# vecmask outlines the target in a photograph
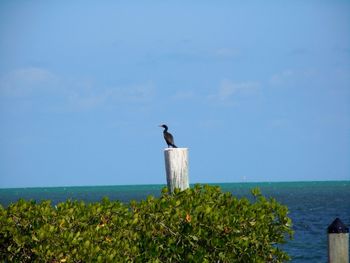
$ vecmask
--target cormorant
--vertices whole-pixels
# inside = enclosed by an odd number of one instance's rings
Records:
[[[173,148],[177,148],[178,147],[174,144],[174,140],[172,134],[167,131],[168,129],[167,125],[163,124],[164,125],[160,125],[159,127],[163,127],[164,129],[163,133],[164,137],[165,140],[168,146],[168,149],[171,145]]]

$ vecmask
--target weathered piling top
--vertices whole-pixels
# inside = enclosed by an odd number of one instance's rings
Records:
[[[328,228],[328,233],[349,233],[349,228],[344,225],[342,221],[338,218],[336,218],[331,224]]]

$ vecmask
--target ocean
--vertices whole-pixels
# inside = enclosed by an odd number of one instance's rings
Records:
[[[345,225],[350,226],[350,181],[331,181],[327,182],[302,182],[260,183],[236,183],[214,184],[220,186],[223,191],[230,192],[238,197],[251,197],[250,191],[252,188],[259,187],[263,194],[268,197],[272,197],[289,208],[290,216],[293,222],[294,238],[281,247],[292,257],[292,262],[327,262],[327,228],[335,218],[339,217]],[[0,189],[0,204],[5,207],[21,198],[39,201],[49,199],[55,204],[69,199],[76,200],[82,200],[86,202],[96,202],[101,200],[105,196],[112,200],[119,200],[125,203],[131,200],[138,200],[145,199],[148,195],[159,196],[164,185],[131,185],[129,186],[106,186],[84,187],[28,188]]]

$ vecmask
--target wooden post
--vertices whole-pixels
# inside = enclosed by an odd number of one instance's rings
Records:
[[[175,188],[179,188],[182,190],[189,188],[188,167],[188,148],[166,148],[164,151],[165,163],[167,183],[168,188],[170,193],[174,193],[173,192]]]
[[[328,262],[331,263],[349,263],[349,228],[346,227],[339,218],[336,218],[328,228]]]

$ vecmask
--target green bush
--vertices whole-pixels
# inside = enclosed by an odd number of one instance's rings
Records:
[[[128,205],[106,199],[99,203],[88,204],[69,201],[54,206],[48,201],[37,204],[32,201],[21,200],[5,209],[0,206],[0,260],[8,262],[282,262],[288,260],[288,255],[279,249],[277,245],[285,242],[286,238],[292,236],[291,221],[287,215],[288,209],[272,199],[267,199],[260,194],[258,190],[253,190],[254,199],[252,203],[247,198],[237,199],[229,193],[224,193],[217,187],[196,185],[195,187],[181,192],[177,190],[172,196],[164,189],[160,198],[149,197],[141,202],[132,202]]]

